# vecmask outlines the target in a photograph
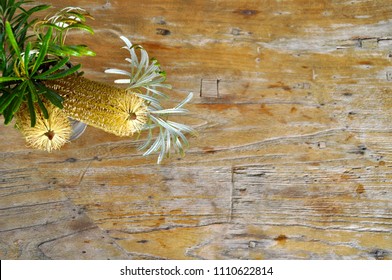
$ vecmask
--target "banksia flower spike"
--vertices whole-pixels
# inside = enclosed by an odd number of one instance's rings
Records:
[[[115,127],[121,132],[123,132],[119,134],[127,135],[126,136],[130,134],[139,133],[147,122],[148,118],[148,109],[143,99],[139,97],[134,93],[129,93],[126,91],[123,92],[125,93],[115,100],[117,104],[117,109],[122,113],[111,116],[113,117],[113,123],[116,123]]]
[[[119,136],[130,136],[146,131],[147,138],[139,148],[145,151],[143,155],[159,153],[158,164],[173,151],[182,155],[189,144],[185,134],[196,134],[192,127],[168,120],[173,116],[189,112],[184,107],[192,98],[192,92],[174,107],[165,110],[161,100],[170,97],[160,90],[171,89],[170,85],[165,83],[166,73],[162,71],[157,60],[150,57],[145,49],[138,45],[134,45],[124,36],[119,37],[126,43],[124,47],[131,56],[125,60],[130,64],[129,70],[107,69],[106,73],[127,76],[123,79],[116,79],[115,83],[126,84],[126,88],[120,88],[87,79],[78,74],[81,64],[72,66],[71,57],[92,56],[96,54],[83,44],[76,45],[65,43],[67,35],[71,30],[82,30],[93,34],[91,27],[86,24],[86,20],[93,18],[87,11],[78,7],[67,7],[41,20],[28,20],[32,14],[50,8],[46,5],[38,5],[27,11],[20,6],[27,1],[21,0],[7,1],[3,4],[4,18],[1,30],[3,35],[0,44],[3,54],[0,59],[0,115],[4,115],[4,123],[9,124],[15,115],[16,126],[25,137],[28,145],[35,148],[51,152],[62,147],[71,137],[73,129],[70,118]]]
[[[46,120],[42,114],[37,114],[36,123],[34,127],[31,127],[31,122],[30,115],[26,107],[24,108],[16,114],[16,128],[19,129],[25,138],[28,146],[37,149],[44,150],[49,152],[60,149],[64,144],[68,142],[72,132],[72,126],[65,112],[51,104],[46,104],[49,118]]]
[[[87,124],[118,136],[129,136],[139,132],[147,121],[147,107],[142,99],[135,94],[123,89],[118,88],[105,84],[89,80],[83,77],[72,75],[62,79],[50,80],[43,82],[46,87],[56,92],[64,99],[63,104],[65,113],[72,118]]]

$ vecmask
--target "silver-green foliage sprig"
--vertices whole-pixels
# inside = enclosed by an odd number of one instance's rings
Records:
[[[126,37],[122,36],[120,38],[127,44],[123,48],[128,50],[130,54],[130,58],[126,58],[126,61],[130,63],[130,71],[118,69],[107,69],[105,73],[125,75],[127,79],[116,79],[115,83],[128,85],[128,89],[144,99],[148,105],[149,120],[142,130],[148,130],[148,135],[146,141],[138,148],[141,150],[146,150],[143,155],[145,156],[154,153],[159,153],[157,162],[161,163],[164,158],[169,156],[172,150],[181,155],[184,155],[184,149],[190,145],[185,134],[196,134],[195,130],[191,127],[187,125],[168,120],[171,115],[182,115],[189,111],[183,107],[193,98],[193,93],[189,93],[187,97],[173,108],[166,109],[161,105],[161,101],[169,97],[160,89],[171,89],[170,85],[164,83],[166,79],[166,73],[162,71],[157,60],[153,58],[150,59],[146,50],[138,45],[133,45]],[[154,131],[158,129],[158,134],[154,140]],[[136,51],[139,51],[140,59],[138,55]]]

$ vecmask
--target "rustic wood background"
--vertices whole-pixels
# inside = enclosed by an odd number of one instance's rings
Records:
[[[124,59],[127,55],[118,36],[126,35],[131,41],[142,45],[159,60],[167,72],[174,104],[191,91],[196,95],[190,106],[191,114],[181,119],[198,129],[199,136],[190,140],[191,146],[185,158],[174,157],[157,166],[155,155],[144,158],[136,148],[138,141],[117,137],[89,127],[83,136],[58,152],[46,153],[27,148],[19,133],[10,126],[0,125],[0,258],[5,259],[392,259],[392,0],[348,0],[334,1],[286,0],[192,0],[156,1],[95,0],[53,0],[48,2],[57,8],[73,5],[86,8],[96,18],[91,22],[96,35],[74,34],[68,39],[85,43],[98,53],[96,57],[82,60],[86,77],[110,83],[117,77],[104,74],[105,68],[128,67]]]

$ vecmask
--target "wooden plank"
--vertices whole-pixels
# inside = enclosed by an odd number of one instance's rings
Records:
[[[119,35],[127,35],[133,43],[142,44],[163,65],[172,86],[172,102],[179,101],[191,90],[196,95],[189,106],[191,114],[180,119],[198,129],[199,137],[190,139],[190,148],[185,158],[174,157],[157,166],[155,157],[143,158],[136,148],[141,140],[120,138],[89,127],[81,138],[50,154],[29,149],[13,126],[0,125],[0,195],[0,255],[2,259],[25,258],[83,259],[94,258],[174,259],[392,259],[392,148],[390,123],[392,103],[391,29],[392,7],[387,1],[307,1],[303,0],[235,1],[198,0],[188,1],[142,1],[136,8],[127,1],[103,1],[95,3],[85,0],[50,1],[56,7],[83,6],[96,17],[91,23],[96,31],[95,36],[75,34],[68,38],[76,42],[80,39],[97,52],[97,57],[74,60],[82,62],[86,78],[111,83],[115,77],[102,73],[107,67],[126,68],[125,55]]]

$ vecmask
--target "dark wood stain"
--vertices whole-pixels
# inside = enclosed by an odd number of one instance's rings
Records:
[[[283,245],[285,244],[288,238],[286,235],[282,234],[280,234],[280,235],[274,238],[274,240],[278,242],[278,244]]]
[[[171,31],[167,29],[160,28],[156,28],[156,34],[166,36],[171,34]]]
[[[279,83],[269,85],[268,88],[281,88],[286,91],[291,91],[291,87],[288,86],[281,82],[277,82]]]
[[[267,115],[272,116],[273,116],[273,114],[270,110],[265,104],[261,104],[260,108],[260,112]]]
[[[212,154],[216,152],[216,150],[212,147],[203,147],[203,152],[207,154]]]
[[[246,16],[251,16],[256,15],[260,12],[258,10],[248,9],[241,9],[237,10],[233,13],[235,13]]]
[[[361,194],[363,194],[365,191],[364,185],[362,184],[358,184],[356,188],[356,193]]]

